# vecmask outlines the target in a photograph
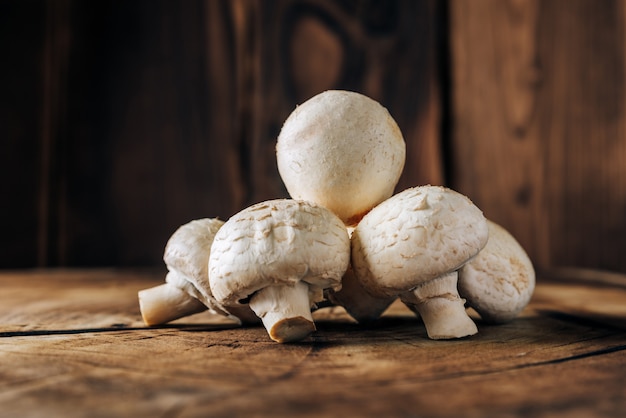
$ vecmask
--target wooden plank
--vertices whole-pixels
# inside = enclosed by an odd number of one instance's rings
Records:
[[[68,153],[67,204],[71,210],[68,215],[66,256],[62,265],[147,265],[159,263],[166,240],[177,227],[191,219],[203,217],[227,217],[242,204],[242,185],[239,178],[237,118],[234,91],[233,57],[228,43],[230,32],[227,2],[194,1],[182,3],[141,1],[137,2],[74,3],[75,22],[72,50],[70,100],[73,106],[69,116],[72,129]]]
[[[2,142],[3,194],[21,203],[5,207],[2,226],[19,242],[1,241],[2,266],[160,265],[165,241],[178,226],[196,217],[227,217],[255,201],[287,196],[276,168],[274,146],[283,121],[296,105],[325,88],[357,89],[377,99],[389,108],[406,135],[409,160],[400,187],[429,182],[441,183],[438,126],[439,113],[436,44],[440,13],[432,0],[383,2],[338,2],[322,0],[262,2],[258,1],[194,0],[180,3],[161,1],[18,1],[2,2],[2,33],[13,42],[6,44],[5,57],[15,65],[5,66],[1,109],[9,140]]]
[[[0,6],[0,53],[3,63],[0,67],[0,179],[0,229],[5,237],[0,240],[0,268],[36,266],[44,258],[38,244],[45,239],[41,232],[46,229],[45,219],[40,215],[49,209],[43,202],[42,195],[47,193],[40,185],[50,180],[42,162],[47,160],[46,150],[49,145],[40,135],[46,128],[42,120],[36,117],[46,109],[50,110],[46,92],[50,85],[45,83],[41,76],[43,68],[49,69],[46,65],[46,52],[51,52],[52,44],[56,39],[46,37],[46,12],[44,3],[31,4],[27,9],[18,2],[3,2]]]
[[[430,341],[421,322],[401,304],[394,304],[379,322],[369,327],[356,325],[339,307],[315,312],[318,331],[306,342],[283,345],[271,342],[262,327],[228,328],[201,314],[164,327],[148,328],[141,326],[135,291],[162,282],[162,271],[86,270],[0,272],[0,403],[3,414],[35,417],[45,411],[47,416],[149,416],[373,416],[503,416],[538,417],[549,416],[621,417],[626,411],[626,338],[624,330],[600,319],[601,315],[625,322],[626,289],[622,287],[575,285],[540,280],[534,299],[521,317],[506,325],[490,326],[478,321],[479,334],[470,338],[450,341]],[[585,314],[596,314],[594,321],[580,315],[582,306]]]
[[[248,191],[241,178],[241,120],[237,109],[235,60],[231,46],[232,35],[230,2],[193,1],[182,3],[139,1],[49,2],[41,0],[28,2],[9,1],[2,4],[3,37],[12,41],[3,44],[4,57],[13,65],[3,67],[3,92],[1,102],[3,124],[2,159],[3,231],[17,240],[2,240],[2,267],[21,267],[67,265],[159,265],[165,242],[174,229],[191,219],[208,216],[227,217],[242,207]]]
[[[286,196],[274,163],[274,142],[284,118],[303,100],[327,87],[359,90],[383,102],[398,121],[407,139],[408,163],[398,188],[444,181],[439,131],[441,98],[439,46],[443,7],[436,1],[336,2],[326,0],[205,2],[197,0],[182,4],[166,2],[3,2],[3,33],[17,42],[3,45],[8,58],[24,65],[3,67],[4,80],[16,80],[3,84],[2,115],[11,140],[2,142],[3,195],[19,198],[20,205],[4,204],[3,228],[19,242],[2,241],[3,265],[159,265],[164,242],[177,226],[195,217],[228,216],[255,200]],[[623,3],[614,1],[459,1],[450,2],[451,76],[452,144],[451,185],[473,198],[489,217],[509,228],[530,253],[540,271],[553,266],[580,266],[618,271],[626,270],[620,251],[626,246],[626,207],[624,119]]]
[[[450,21],[452,84],[452,118],[454,126],[452,134],[453,170],[452,186],[467,194],[493,219],[511,230],[529,252],[539,269],[567,266],[626,271],[626,262],[621,253],[626,244],[626,225],[623,221],[626,208],[626,151],[624,107],[624,6],[620,1],[595,2],[588,0],[562,1],[542,1],[456,0],[450,3]]]

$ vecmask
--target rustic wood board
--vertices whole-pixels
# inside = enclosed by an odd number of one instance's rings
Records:
[[[162,327],[148,328],[142,325],[135,292],[162,282],[162,271],[58,270],[54,271],[3,272],[0,276],[0,416],[46,417],[177,416],[427,416],[431,417],[465,416],[623,416],[626,411],[626,288],[612,285],[590,285],[583,282],[540,281],[531,305],[512,323],[493,327],[479,322],[479,334],[463,340],[435,341],[428,340],[422,323],[400,304],[394,304],[377,324],[367,327],[357,325],[339,307],[315,312],[318,331],[305,343],[282,345],[271,342],[261,327],[233,328],[225,321],[202,313]]]
[[[11,196],[11,203],[1,206],[0,229],[14,239],[0,241],[0,268],[71,266],[159,266],[165,241],[180,224],[202,217],[227,218],[251,203],[288,196],[277,169],[275,155],[276,138],[285,119],[301,102],[326,89],[348,89],[364,93],[385,104],[400,126],[407,142],[407,163],[398,188],[427,183],[442,183],[444,166],[439,135],[441,98],[439,77],[441,8],[435,0],[352,1],[316,0],[191,0],[182,2],[152,1],[5,0],[0,5],[0,33],[2,58],[8,64],[0,67],[0,196]]]
[[[626,9],[623,1],[601,2],[590,0],[519,1],[505,0],[456,0],[449,3],[450,72],[451,176],[449,185],[470,196],[489,218],[502,224],[515,235],[539,268],[572,266],[625,272],[626,225],[624,218],[626,203],[626,176],[616,167],[626,167],[626,153],[624,103],[626,79],[624,46]]]

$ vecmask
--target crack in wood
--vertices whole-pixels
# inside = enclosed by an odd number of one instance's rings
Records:
[[[559,359],[548,360],[543,362],[533,363],[529,364],[528,366],[546,365],[563,363],[565,362],[578,360],[601,355],[609,354],[626,350],[626,345],[618,345],[588,352],[561,358]]]
[[[495,369],[454,373],[436,377],[423,379],[425,381],[435,381],[450,380],[464,377],[481,376],[526,369],[529,368],[546,366],[560,364],[584,359],[602,355],[610,354],[626,350],[626,345],[617,345],[615,346],[609,347],[569,356],[541,361],[521,364]]]
[[[582,313],[578,314],[559,311],[538,309],[537,312],[544,316],[546,316],[560,321],[586,326],[593,328],[601,327],[608,330],[618,331],[622,331],[626,330],[626,324],[623,317],[607,315],[596,313]]]
[[[163,324],[163,325],[148,327],[127,327],[123,326],[86,328],[58,330],[38,330],[16,331],[6,331],[0,332],[0,338],[23,337],[31,337],[55,335],[70,335],[94,333],[122,332],[133,331],[145,331],[171,329],[190,332],[211,331],[216,331],[234,328],[228,324],[186,324],[182,325],[174,324]]]

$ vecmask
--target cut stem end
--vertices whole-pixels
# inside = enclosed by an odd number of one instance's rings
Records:
[[[312,317],[308,285],[298,281],[294,286],[284,285],[270,286],[260,290],[254,294],[249,303],[250,307],[262,321],[271,339],[280,343],[294,342],[303,340],[316,330]]]
[[[423,321],[430,339],[450,339],[466,337],[478,333],[477,326],[469,316],[464,306],[465,300],[460,297],[457,290],[457,273],[453,272],[430,281],[422,285],[410,292],[401,296],[402,301],[419,314]]]
[[[208,310],[204,304],[181,289],[169,283],[166,283],[161,285],[147,289],[138,292],[138,296],[141,314],[146,325],[150,326],[162,324],[187,316]]]

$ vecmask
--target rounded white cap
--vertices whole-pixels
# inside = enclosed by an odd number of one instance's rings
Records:
[[[500,323],[509,321],[516,317],[529,303],[535,287],[535,272],[531,261],[524,249],[514,237],[505,229],[496,223],[489,221],[489,239],[486,245],[479,254],[459,270],[458,287],[460,295],[466,299],[469,306],[475,309],[486,322]]]
[[[450,189],[438,186],[420,186],[405,190],[388,199],[369,212],[357,226],[352,236],[352,265],[359,280],[365,289],[373,295],[381,297],[398,295],[434,278],[456,270],[479,252],[488,240],[488,227],[483,213],[465,196]]]
[[[170,272],[166,278],[167,282],[183,289],[204,303],[207,307],[225,315],[223,310],[216,301],[210,290],[208,271],[208,263],[211,246],[215,235],[225,222],[216,218],[204,218],[191,221],[179,227],[168,240],[165,249],[163,259]],[[192,286],[184,286],[186,281]]]
[[[277,141],[276,152],[279,173],[292,199],[315,202],[329,209],[348,225],[356,224],[364,214],[376,205],[391,196],[403,170],[405,161],[406,146],[399,127],[386,109],[376,101],[364,95],[350,91],[330,90],[315,96],[296,108],[285,121]]]
[[[292,284],[301,280],[318,289],[340,287],[342,277],[348,266],[350,254],[349,238],[345,226],[338,217],[325,208],[311,203],[287,199],[279,199],[259,203],[245,209],[231,217],[216,234],[209,259],[209,272],[212,292],[218,302],[228,305],[237,305],[258,290],[274,284]]]

